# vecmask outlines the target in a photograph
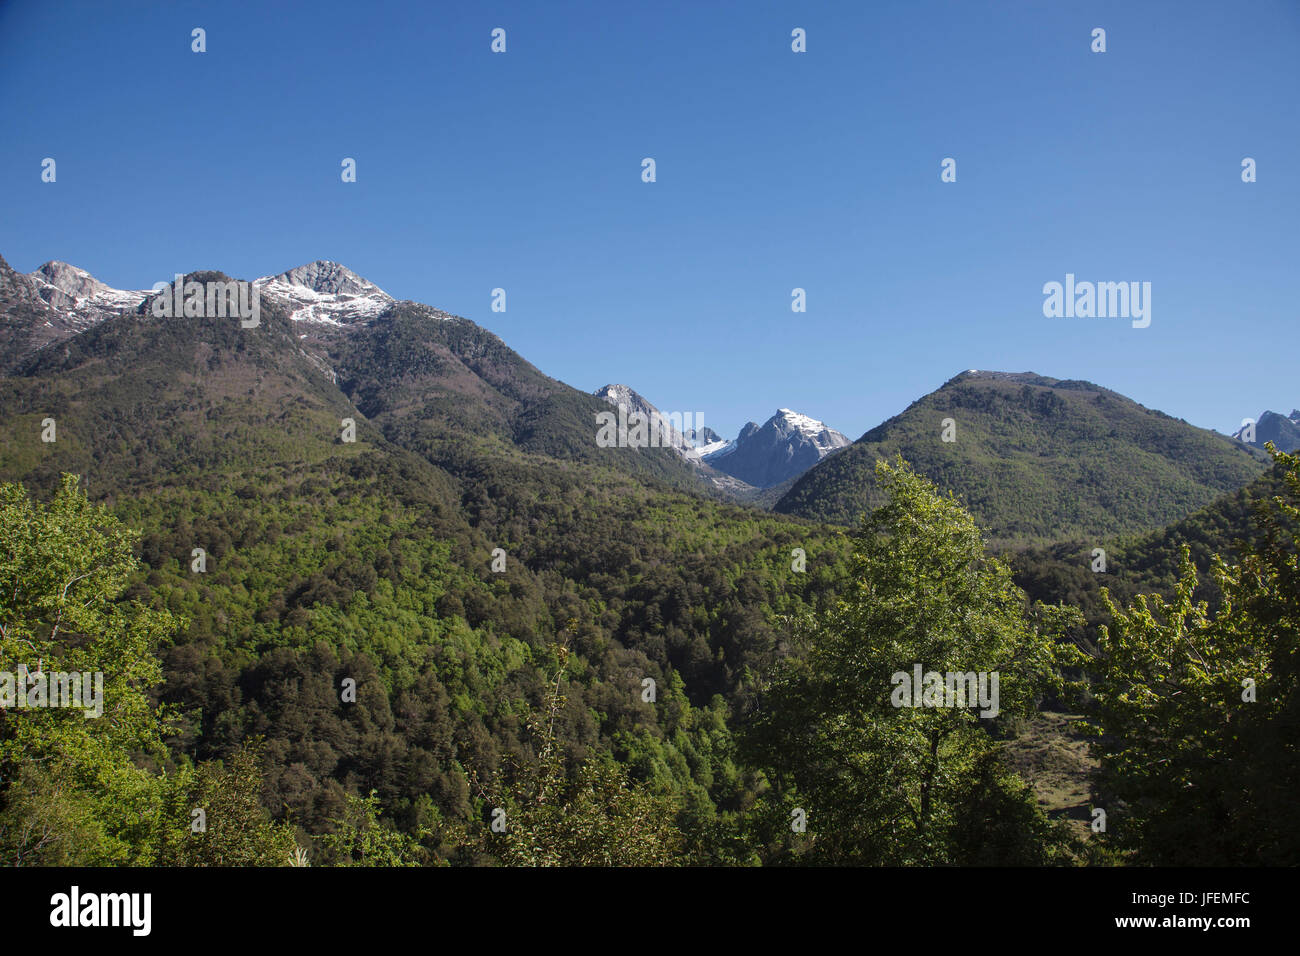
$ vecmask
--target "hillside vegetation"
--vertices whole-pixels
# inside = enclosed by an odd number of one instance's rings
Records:
[[[885,498],[874,479],[874,462],[900,455],[941,488],[955,492],[996,541],[1041,541],[1077,537],[1095,540],[1162,527],[1248,483],[1267,468],[1267,456],[1230,439],[1145,408],[1113,392],[1085,382],[1059,380],[1028,374],[965,372],[805,473],[775,505],[777,512],[852,525],[862,513],[879,506]],[[945,420],[951,420],[950,441],[944,441]]]

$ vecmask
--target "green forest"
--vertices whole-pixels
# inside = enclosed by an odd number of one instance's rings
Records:
[[[854,529],[837,529],[716,502],[594,467],[576,482],[561,463],[531,469],[528,485],[480,474],[482,496],[449,510],[442,492],[364,454],[330,458],[308,478],[270,468],[245,483],[198,479],[93,503],[74,474],[38,494],[14,482],[0,486],[0,670],[104,672],[104,715],[98,720],[64,708],[0,711],[0,854],[8,865],[1066,865],[1294,863],[1300,847],[1288,801],[1297,769],[1300,458],[1275,452],[1272,474],[1166,533],[1133,538],[1110,574],[1096,575],[1067,548],[995,552],[965,506],[898,458],[875,467],[885,500]],[[1076,714],[1093,762],[1087,826],[1046,812],[1007,752],[1044,707]],[[972,708],[891,707],[889,675],[918,661],[935,670],[1001,673],[1001,713],[985,720]]]

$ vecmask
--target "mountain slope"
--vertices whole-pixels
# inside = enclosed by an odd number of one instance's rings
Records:
[[[155,482],[156,476],[201,476],[209,471],[275,459],[305,466],[323,458],[340,437],[340,421],[356,412],[320,371],[317,360],[302,347],[284,309],[270,299],[264,302],[258,327],[243,329],[237,319],[190,317],[155,318],[150,311],[148,299],[136,311],[113,316],[67,338],[50,342],[24,359],[0,383],[0,394],[8,411],[4,432],[12,447],[6,470],[38,485],[50,484],[65,470],[122,488]],[[223,273],[192,273],[183,280],[201,283],[230,281]],[[55,442],[41,442],[41,421],[55,419]],[[365,443],[365,424],[361,421],[357,446]]]
[[[593,394],[615,408],[622,406],[628,410],[623,414],[629,419],[634,414],[642,417],[647,424],[651,445],[672,448],[684,457],[694,460],[699,457],[695,442],[674,424],[672,418],[663,414],[659,409],[630,387],[622,384],[610,384],[596,390]],[[682,413],[677,414],[678,423],[693,434],[694,413],[690,413],[690,426],[683,419]]]
[[[876,460],[900,454],[942,488],[956,492],[996,539],[1022,540],[1079,537],[1098,538],[1155,528],[1178,519],[1254,479],[1268,466],[1267,456],[1230,439],[1144,407],[1116,393],[1087,382],[1057,380],[1032,373],[963,372],[808,472],[777,502],[776,511],[847,524],[880,502],[873,471]],[[947,419],[952,419],[951,441],[943,441]]]
[[[417,302],[395,300],[371,282],[333,262],[318,261],[255,282],[264,298],[282,303],[306,351],[318,356],[321,368],[363,415],[389,439],[454,472],[468,468],[476,455],[534,453],[562,459],[596,463],[684,488],[698,484],[692,468],[667,449],[603,449],[596,446],[596,413],[607,407],[597,399],[543,374],[490,332],[471,321]]]
[[[1181,559],[1181,549],[1186,546],[1199,575],[1201,590],[1197,596],[1216,608],[1221,599],[1210,572],[1213,556],[1218,555],[1232,562],[1240,559],[1242,544],[1260,545],[1264,541],[1255,511],[1261,504],[1286,493],[1282,467],[1275,466],[1245,486],[1221,496],[1207,506],[1166,526],[1136,535],[1105,541],[1062,541],[1020,549],[1008,555],[1018,585],[1026,591],[1030,599],[1051,603],[1063,602],[1082,609],[1088,623],[1087,636],[1092,637],[1095,626],[1110,621],[1101,590],[1105,587],[1117,605],[1130,605],[1137,594],[1158,593],[1172,599]],[[1094,548],[1105,548],[1105,569],[1094,571]]]

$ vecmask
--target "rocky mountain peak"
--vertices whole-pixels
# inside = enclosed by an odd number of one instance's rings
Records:
[[[50,260],[29,275],[33,280],[43,284],[73,300],[92,297],[109,288],[84,270],[58,260]]]
[[[258,281],[271,281],[299,287],[326,295],[347,295],[358,296],[379,294],[387,296],[379,287],[340,264],[329,260],[318,260]]]
[[[1300,412],[1293,410],[1291,415],[1286,417],[1269,409],[1260,414],[1253,427],[1253,440],[1247,441],[1251,436],[1248,426],[1244,425],[1232,434],[1239,441],[1261,448],[1270,441],[1281,451],[1291,453],[1300,450]]]
[[[659,409],[630,387],[622,384],[610,384],[596,390],[593,394],[612,405],[625,407],[629,416],[635,413],[645,417],[649,425],[656,433],[655,443],[660,447],[672,448],[685,457],[694,460],[698,458],[696,428],[690,427],[685,435],[674,425],[672,416],[664,416]],[[705,432],[714,434],[707,429],[701,429],[701,438]],[[680,414],[676,420],[684,426]],[[693,415],[690,420],[695,421]]]
[[[254,283],[261,292],[285,300],[289,305],[291,319],[297,322],[308,322],[332,326],[345,326],[370,320],[394,303],[393,298],[373,283],[336,262],[325,260],[318,260],[276,275],[262,277]]]
[[[751,421],[744,426],[736,440],[705,456],[705,461],[715,468],[760,488],[771,487],[798,476],[832,452],[851,444],[850,439],[817,420],[787,408],[781,408],[761,426]]]

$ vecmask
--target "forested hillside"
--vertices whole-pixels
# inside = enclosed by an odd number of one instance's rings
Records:
[[[900,454],[939,486],[957,493],[995,540],[1013,542],[1079,537],[1098,538],[1153,530],[1180,519],[1260,475],[1268,463],[1262,451],[1146,408],[1114,392],[1086,382],[1059,380],[1033,374],[971,371],[960,374],[804,474],[774,507],[779,512],[847,524],[885,500],[874,481],[873,462]]]
[[[0,384],[7,415],[0,418],[0,671],[103,671],[107,721],[59,710],[0,709],[0,855],[21,864],[1047,864],[1176,860],[1185,835],[1151,810],[1170,796],[1117,744],[1147,715],[1217,751],[1226,768],[1293,767],[1295,548],[1296,459],[1280,457],[1269,478],[1147,539],[1106,538],[1108,572],[1094,575],[1075,547],[991,552],[976,505],[1003,516],[998,533],[1051,527],[1040,496],[990,488],[973,503],[899,458],[871,464],[881,504],[854,530],[719,501],[670,450],[594,447],[594,399],[546,377],[473,322],[398,302],[363,324],[300,333],[286,305],[269,296],[255,329],[224,319],[151,317],[148,304],[29,354]],[[1095,724],[1096,794],[1120,823],[1086,841],[1044,814],[1005,749],[1044,703],[1080,707]],[[1203,776],[1196,754],[1149,740],[1226,822],[1250,836],[1244,845],[1198,844],[1228,862],[1287,858],[1295,840],[1277,787],[1260,782],[1249,805],[1225,794],[1231,776]],[[1264,468],[1251,453],[1143,412],[1144,441],[1125,436],[1125,453],[1206,459],[1181,485],[1158,468],[1151,484],[1188,500]],[[1093,389],[1003,382],[961,393],[1005,432],[1057,415],[1077,435],[1076,405],[1113,410],[1123,402]],[[890,676],[917,666],[1003,675],[995,711],[899,707]],[[1163,591],[1217,650],[1207,669],[1192,667],[1164,618],[1148,620],[1138,591]],[[1178,549],[1187,540],[1216,590],[1218,612],[1196,611]],[[1244,717],[1229,691],[1247,677],[1258,683],[1261,705]],[[1205,713],[1180,710],[1178,694],[1204,701]],[[1133,510],[1148,522],[1173,504]],[[1211,552],[1243,565],[1212,569]],[[1251,525],[1249,502],[1269,509]],[[1097,588],[1114,582],[1111,606]]]

